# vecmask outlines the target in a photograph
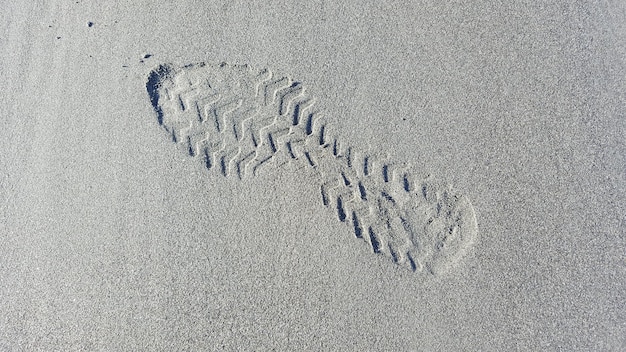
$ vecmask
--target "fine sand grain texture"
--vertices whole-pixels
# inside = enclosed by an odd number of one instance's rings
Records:
[[[0,207],[0,351],[260,350],[299,351],[455,351],[459,350],[626,351],[626,5],[622,2],[536,4],[477,2],[443,4],[437,1],[266,2],[206,1],[99,3],[54,0],[0,4]]]

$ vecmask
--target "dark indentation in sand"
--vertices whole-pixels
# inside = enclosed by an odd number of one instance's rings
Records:
[[[382,169],[383,177],[384,182],[389,182],[390,178],[389,175],[389,167],[388,165],[384,165]]]
[[[380,251],[380,243],[376,235],[370,226],[369,230],[369,234],[372,247],[374,253],[379,253]]]
[[[356,238],[362,238],[362,229],[359,222],[355,211],[352,214],[353,224]]]
[[[358,186],[360,194],[361,199],[363,200],[367,200],[367,196],[365,187],[364,186],[360,181],[358,185]]]
[[[162,81],[171,74],[172,70],[170,66],[166,65],[161,65],[155,69],[151,71],[146,84],[146,89],[150,98],[151,103],[154,109],[157,114],[157,118],[159,125],[163,125],[163,112],[159,104],[159,88]]]
[[[343,202],[340,196],[337,199],[337,207],[338,217],[341,222],[345,222],[346,218],[346,214],[343,206]]]
[[[306,126],[305,131],[306,135],[311,135],[313,132],[312,128],[313,122],[313,115],[311,114],[309,114],[307,118]]]

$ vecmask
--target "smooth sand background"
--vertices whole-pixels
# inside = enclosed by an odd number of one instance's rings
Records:
[[[626,350],[625,142],[626,6],[620,1],[509,4],[485,1],[447,3],[426,0],[413,2],[305,2],[272,1],[254,5],[236,1],[164,1],[98,5],[86,1],[4,2],[0,5],[0,122],[0,350],[270,350],[615,350]],[[158,125],[145,89],[148,72],[160,62],[185,63],[206,61],[244,63],[280,71],[302,82],[322,106],[346,144],[387,151],[395,160],[415,163],[425,175],[450,182],[473,202],[479,222],[479,240],[459,266],[446,276],[425,278],[374,255],[322,206],[315,183],[297,172],[266,174],[246,182],[220,177],[176,149]]]

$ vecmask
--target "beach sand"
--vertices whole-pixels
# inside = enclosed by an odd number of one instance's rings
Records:
[[[0,4],[0,122],[0,351],[152,350],[411,351],[508,350],[617,351],[626,349],[626,6],[620,2],[537,4],[406,2],[270,2],[254,5],[243,2],[162,1],[104,5],[56,0]]]

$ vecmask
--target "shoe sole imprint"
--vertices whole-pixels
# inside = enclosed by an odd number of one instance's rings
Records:
[[[234,176],[241,179],[255,175],[263,170],[279,171],[287,162],[311,170],[317,178],[323,204],[335,213],[339,221],[349,226],[357,237],[368,243],[372,251],[389,257],[396,263],[411,270],[432,274],[442,274],[455,264],[476,241],[478,230],[474,209],[467,197],[456,194],[451,188],[428,179],[422,180],[416,179],[410,166],[391,162],[377,153],[364,153],[341,144],[330,131],[330,127],[314,105],[315,99],[307,94],[301,83],[266,69],[255,69],[247,65],[195,63],[179,67],[168,64],[159,65],[149,73],[146,88],[159,123],[184,152],[203,161],[209,170],[216,170],[224,176]]]

